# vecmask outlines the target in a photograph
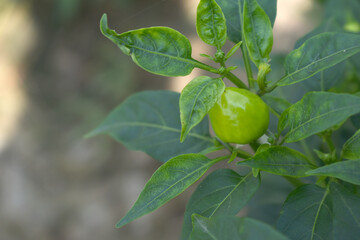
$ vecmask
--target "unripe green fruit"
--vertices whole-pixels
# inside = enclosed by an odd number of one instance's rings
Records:
[[[259,96],[247,90],[233,87],[227,87],[219,100],[209,112],[209,115],[212,126],[216,134],[222,141],[227,142],[241,144],[247,144],[257,139],[263,135],[268,128],[269,120],[269,110],[267,106]]]

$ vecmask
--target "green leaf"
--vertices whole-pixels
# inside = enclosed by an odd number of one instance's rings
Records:
[[[359,238],[360,234],[360,197],[352,193],[344,187],[338,183],[332,182],[330,185],[330,192],[333,205],[333,234],[334,238],[339,240],[343,239],[350,240],[355,240]]]
[[[356,128],[360,128],[360,114],[357,114],[351,117],[351,121]]]
[[[227,60],[237,52],[240,47],[242,43],[242,41],[240,41],[240,42],[233,46],[226,55],[225,57],[225,61]]]
[[[302,45],[309,39],[319,34],[327,32],[344,32],[342,27],[337,18],[332,17],[327,19],[326,19],[317,27],[313,30],[302,37],[296,41],[294,48],[298,48]]]
[[[309,78],[304,81],[305,88],[309,91],[327,91],[332,88],[338,86],[344,78],[344,76],[346,68],[346,62],[342,62],[334,66],[318,73]]]
[[[299,177],[307,177],[306,172],[313,169],[315,167],[309,163],[307,158],[301,153],[287,147],[279,146],[275,146],[267,149],[258,153],[253,157],[247,160],[238,163],[238,165],[242,165],[249,166],[253,168],[257,168],[262,170],[268,172],[278,175],[286,176]]]
[[[348,161],[344,161],[338,162],[318,168],[308,172],[306,173],[309,175],[327,176],[332,177],[338,178],[345,181],[355,184],[360,185],[360,160],[346,160]]]
[[[290,85],[304,80],[314,75],[319,72],[331,67],[337,64],[355,54],[360,52],[360,35],[345,33],[322,33],[309,39],[300,47],[292,51],[287,57],[285,63],[285,67],[286,75],[276,83],[277,85],[282,86]]]
[[[219,49],[225,44],[227,35],[226,32],[227,31],[225,17],[221,9],[215,0],[201,0],[198,6],[197,11],[197,20],[196,22],[197,32],[200,38],[207,44],[215,46]]]
[[[321,132],[345,120],[352,115],[360,112],[360,97],[349,94],[345,94],[325,92],[308,92],[303,98],[303,99],[293,105],[285,111],[282,114],[279,121],[278,128],[279,132],[283,131],[284,129],[289,128],[289,130],[285,137],[285,142],[295,142],[310,136]]]
[[[207,58],[213,61],[215,61],[217,60],[213,57],[206,54],[200,54],[200,56]]]
[[[360,76],[360,55],[359,53],[355,55],[349,59],[350,61],[350,63],[353,67],[352,71],[354,75],[356,75],[358,79]]]
[[[192,219],[194,228],[190,238],[192,240],[258,240],[262,239],[271,240],[287,240],[288,238],[270,226],[264,223],[254,219],[248,218],[242,218],[230,216],[221,216],[210,218],[203,217],[197,214],[193,214]]]
[[[116,227],[119,228],[140,217],[157,209],[181,193],[200,178],[208,169],[210,167],[220,160],[216,159],[212,160],[200,154],[185,154],[173,158],[159,167],[152,176],[150,180],[146,184],[139,197],[129,212],[117,223]]]
[[[345,71],[345,60],[344,62],[337,64],[334,66],[318,73],[310,77],[302,82],[303,86],[305,86],[306,90],[311,91],[326,91],[340,83],[343,79]],[[296,42],[295,47],[296,48],[300,47],[305,41],[318,34],[326,32],[343,32],[343,30],[336,18],[331,18],[325,20],[321,25],[300,39]]]
[[[352,123],[356,128],[360,129],[360,114],[355,114],[357,115],[352,116],[350,119]],[[360,97],[360,92],[358,92],[353,95],[355,95]],[[360,54],[358,54],[359,56],[359,61],[360,59]],[[360,67],[358,69],[360,73]],[[360,63],[360,61],[358,62]],[[358,65],[360,66],[360,64]]]
[[[270,59],[270,53],[272,49],[273,41],[272,25],[269,18],[264,11],[257,2],[256,0],[244,0],[244,9],[243,13],[244,17],[243,24],[243,34],[249,53],[250,57],[255,64],[258,68],[261,63],[268,63]]]
[[[185,76],[191,73],[197,63],[196,61],[191,58],[191,53],[192,51],[190,42],[185,36],[173,29],[165,27],[155,27],[139,29],[120,34],[117,34],[115,31],[108,28],[107,20],[107,16],[105,13],[101,19],[100,25],[101,33],[112,41],[126,54],[130,55],[135,63],[145,70],[155,74],[166,76]]]
[[[353,17],[359,21],[360,21],[360,17],[358,14],[360,11],[360,4],[358,0],[344,0],[340,1],[336,0],[328,0],[325,6],[326,6],[325,11],[325,18],[331,18],[335,17],[339,19],[344,25],[349,18],[349,16]]]
[[[242,41],[242,33],[243,19],[242,8],[244,0],[216,0],[222,10],[224,14],[226,19],[227,31],[228,38],[235,43]],[[258,2],[261,7],[266,13],[269,17],[273,26],[276,16],[276,12],[277,0],[258,0]]]
[[[271,146],[271,145],[267,143],[263,143],[265,144],[261,144],[258,148],[257,147],[256,154],[258,154],[267,150],[272,147]]]
[[[342,157],[348,159],[354,160],[356,159],[360,159],[360,128],[351,138],[346,141],[343,147],[342,152]]]
[[[314,185],[302,185],[290,193],[282,208],[280,216],[277,222],[277,228],[291,239],[296,240],[323,239],[332,240],[332,209],[331,200],[329,196],[329,191]]]
[[[204,155],[205,155],[215,152],[225,149],[225,148],[222,144],[217,141],[215,141],[214,145],[199,152],[197,153]]]
[[[265,11],[271,22],[272,27],[274,24],[277,12],[277,0],[257,0],[258,3],[264,11]]]
[[[235,150],[233,150],[229,160],[228,159],[228,163],[230,163],[234,161],[237,157],[238,152]]]
[[[325,163],[329,163],[329,162],[333,161],[334,157],[333,159],[334,156],[333,156],[335,152],[333,153],[324,153],[316,149],[314,149],[312,150],[316,153],[317,157]]]
[[[252,176],[252,172],[243,177],[232,170],[228,169],[220,169],[210,174],[197,188],[191,197],[186,208],[182,231],[181,240],[188,240],[192,229],[191,216],[195,213],[199,214],[205,217],[210,217],[224,215],[234,216],[241,210],[254,194],[260,185],[260,179]]]
[[[180,144],[180,138],[181,126],[179,114],[179,93],[167,91],[146,91],[137,93],[131,96],[110,113],[110,114],[99,126],[87,135],[88,137],[100,134],[108,134],[118,141],[122,143],[129,149],[143,151],[159,161],[164,162],[177,155],[188,153],[196,153],[214,146],[215,142],[210,136],[209,131],[209,125],[207,117],[190,132],[185,142]]]
[[[360,197],[350,191],[340,184],[331,181],[329,188],[325,190],[315,185],[304,185],[298,188],[290,194],[284,205],[279,219],[277,224],[277,228],[291,238],[296,240],[319,239],[339,240],[346,239],[353,240],[357,239],[360,234]]]
[[[262,96],[262,98],[265,102],[267,104],[271,107],[271,109],[275,111],[275,115],[276,114],[279,116],[288,108],[291,106],[291,102],[290,104],[286,99],[267,94],[267,95]]]
[[[201,122],[208,112],[215,104],[220,98],[223,93],[225,89],[225,85],[221,78],[216,78],[216,79],[204,76],[201,76],[194,79],[182,90],[179,103],[180,107],[180,115],[182,128],[181,133],[181,142],[183,142],[190,131],[194,127]]]

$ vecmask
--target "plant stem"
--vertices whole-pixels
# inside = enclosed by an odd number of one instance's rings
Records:
[[[237,156],[243,159],[245,159],[253,156],[249,153],[243,150],[239,149],[235,149],[230,145],[229,144],[224,142],[218,138],[216,136],[216,140],[221,144],[229,151],[232,153],[235,150],[237,152]]]
[[[215,68],[204,63],[198,61],[194,59],[193,58],[191,62],[195,65],[193,66],[196,66],[198,68],[214,73],[218,74],[219,73],[218,69]]]
[[[266,92],[267,87],[266,76],[271,70],[270,65],[266,63],[261,63],[258,68],[257,82],[261,92]]]
[[[253,156],[249,153],[241,149],[236,149],[235,151],[237,152],[237,156],[242,157],[240,158],[246,159],[251,157]]]
[[[289,182],[295,187],[298,187],[305,184],[304,182],[303,182],[299,179],[291,177],[285,176],[282,177],[287,180]]]
[[[276,89],[277,87],[276,83],[271,86],[266,88],[265,91],[261,90],[258,92],[258,95],[261,96],[267,93],[269,93]]]
[[[336,162],[338,160],[336,152],[336,147],[333,141],[332,136],[332,131],[328,132],[325,132],[319,136],[322,136],[323,140],[325,140],[325,141],[328,146],[331,158],[330,157],[330,162]]]
[[[270,111],[271,112],[279,119],[281,115],[276,112],[272,107],[268,105],[268,107]]]
[[[329,134],[326,134],[325,136],[325,140],[329,148],[331,154],[332,153],[337,150],[336,149],[336,148],[334,143],[331,137],[333,135]]]
[[[213,67],[198,61],[194,59],[193,58],[192,62],[196,67],[213,73],[220,74],[218,69],[217,69]],[[224,75],[227,78],[237,86],[237,87],[247,89],[249,88],[236,76],[233,73],[229,72]],[[224,63],[220,65],[224,66]]]
[[[227,78],[238,87],[240,88],[247,89],[249,88],[236,76],[233,73],[229,72],[224,76]]]
[[[228,150],[231,152],[233,151],[232,145],[231,147],[228,143],[226,143],[224,142],[217,137],[214,138]]]
[[[251,67],[250,59],[245,45],[244,43],[240,46],[243,56],[243,57],[246,73],[248,78],[249,88],[252,89],[254,88],[254,82],[253,75]]]
[[[229,72],[226,70],[225,59],[223,56],[219,58],[215,58],[217,62],[222,66],[220,67],[226,71],[223,72],[219,71],[219,75],[220,73],[222,76],[227,78],[238,87],[241,88],[248,89],[248,87],[235,75],[229,71]],[[217,54],[219,52],[219,48],[218,50]],[[221,51],[220,49],[221,53],[224,53]]]
[[[228,159],[232,156],[230,155],[225,155],[227,156],[222,156],[214,159],[212,160],[216,163],[222,161],[226,159]]]

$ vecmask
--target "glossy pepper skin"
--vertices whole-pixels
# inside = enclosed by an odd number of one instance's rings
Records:
[[[212,126],[216,134],[222,141],[232,143],[243,144],[247,144],[257,139],[263,135],[267,129],[269,124],[269,110],[267,106],[259,96],[247,90],[233,87],[227,87],[220,99],[209,112],[209,115]]]

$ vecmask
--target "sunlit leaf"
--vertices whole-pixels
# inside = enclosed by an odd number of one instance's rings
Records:
[[[189,41],[185,36],[173,29],[165,27],[153,27],[134,30],[120,34],[108,28],[106,13],[104,14],[100,23],[100,28],[104,36],[105,36],[115,43],[125,54],[131,55],[134,62],[142,68],[152,73],[167,76],[185,76],[191,73],[197,62],[191,58],[192,47]]]
[[[220,49],[224,45],[226,41],[227,34],[226,23],[225,17],[221,9],[215,0],[201,0],[198,6],[197,11],[197,20],[196,22],[197,32],[201,39],[207,44],[215,46]]]
[[[266,13],[257,2],[256,0],[244,0],[244,9],[243,13],[244,17],[244,26],[243,33],[247,48],[248,48],[250,57],[254,63],[258,66],[262,63],[267,63],[270,59],[270,53],[272,49],[273,42],[273,38],[272,27],[270,20]]]
[[[182,129],[181,132],[181,141],[184,141],[191,129],[201,122],[206,115],[209,111],[215,104],[221,96],[225,89],[225,85],[222,79],[218,78],[214,79],[209,77],[201,76],[194,79],[182,90],[179,103],[180,107],[180,113]]]
[[[216,0],[225,15],[227,27],[227,34],[229,39],[235,43],[239,43],[242,39],[243,14],[243,6],[244,0]],[[269,18],[273,26],[276,16],[277,4],[277,0],[258,0],[258,2],[261,7],[265,11]]]

